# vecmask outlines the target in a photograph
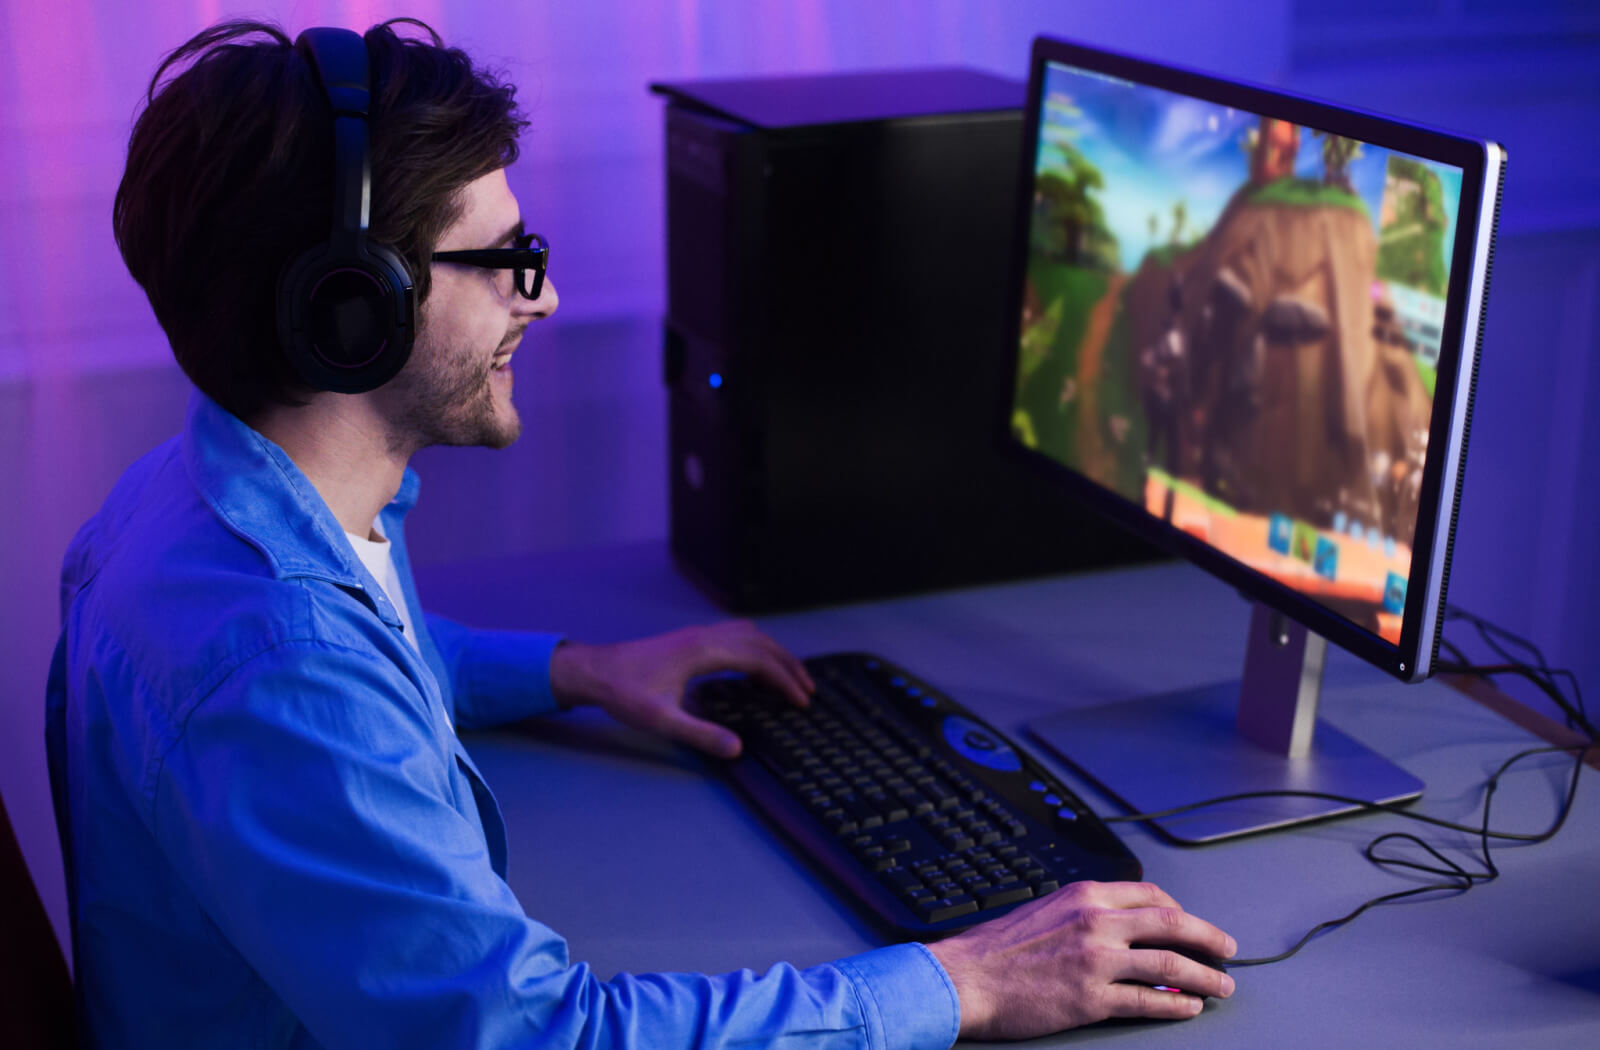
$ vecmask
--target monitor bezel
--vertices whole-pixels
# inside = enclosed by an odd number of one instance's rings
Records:
[[[1005,339],[1002,356],[1006,368],[996,432],[1005,452],[1062,483],[1077,499],[1140,537],[1203,568],[1250,598],[1274,607],[1335,644],[1403,680],[1412,682],[1431,674],[1446,565],[1434,572],[1439,554],[1447,557],[1466,450],[1450,447],[1464,442],[1473,385],[1459,381],[1476,362],[1478,333],[1467,329],[1473,288],[1482,283],[1480,241],[1492,235],[1486,228],[1486,178],[1495,144],[1384,115],[1042,35],[1032,47],[1023,122]],[[1462,180],[1436,383],[1400,641],[1394,645],[1312,598],[1244,565],[1216,548],[1149,514],[1142,506],[1018,441],[1011,428],[1036,167],[1044,72],[1051,61],[1318,130],[1460,168]]]

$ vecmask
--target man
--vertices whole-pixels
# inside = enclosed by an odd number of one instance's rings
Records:
[[[506,446],[519,434],[509,366],[527,326],[554,313],[558,297],[505,176],[522,124],[509,89],[436,40],[401,39],[387,23],[358,38],[322,29],[293,44],[276,27],[229,22],[198,35],[163,62],[133,133],[113,216],[119,245],[197,390],[183,433],[136,463],[73,542],[63,570],[63,629],[48,688],[52,776],[68,865],[81,1018],[93,1043],[136,1046],[670,1046],[712,1044],[898,1047],[946,1046],[959,1035],[1026,1036],[1114,1016],[1187,1017],[1200,999],[1150,987],[1177,984],[1199,994],[1228,995],[1230,979],[1170,951],[1128,947],[1142,941],[1231,955],[1232,940],[1148,885],[1078,885],[938,945],[897,945],[803,971],[781,964],[764,974],[620,976],[606,982],[570,959],[559,935],[527,916],[504,881],[506,842],[497,807],[455,732],[583,704],[718,755],[737,754],[738,739],[682,709],[685,682],[712,669],[747,670],[803,706],[812,685],[801,663],[749,624],[723,624],[615,646],[586,646],[543,635],[475,631],[421,613],[401,529],[419,487],[406,461],[427,444]],[[368,198],[340,180],[371,164],[370,237],[414,285],[417,319],[410,355],[387,359],[409,318],[388,319],[368,288],[317,299],[353,267],[327,259],[364,251],[352,217]],[[366,72],[335,72],[355,44]]]

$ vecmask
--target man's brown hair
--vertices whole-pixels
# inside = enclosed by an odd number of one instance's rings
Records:
[[[248,419],[270,404],[299,404],[308,392],[277,343],[276,297],[279,274],[295,257],[330,236],[333,211],[333,117],[308,61],[281,28],[269,23],[235,20],[206,29],[166,56],[154,75],[131,136],[126,167],[112,208],[116,241],[131,274],[145,290],[183,370],[198,388],[238,417]],[[411,19],[394,19],[366,32],[370,77],[371,238],[394,249],[411,269],[419,305],[428,298],[430,253],[461,210],[459,193],[468,182],[515,161],[523,121],[511,86],[479,68],[460,49],[446,48],[433,29]],[[429,39],[400,37],[395,23],[415,24]]]

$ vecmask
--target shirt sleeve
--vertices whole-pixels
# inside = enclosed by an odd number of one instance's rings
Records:
[[[803,970],[782,963],[763,973],[618,975],[606,980],[568,958],[567,944],[553,930],[529,918],[492,866],[448,738],[414,686],[378,655],[319,642],[289,642],[246,659],[191,709],[153,777],[151,822],[162,848],[232,951],[237,951],[323,1046],[601,1048],[731,1045],[904,1050],[950,1045],[960,1018],[946,974],[921,945],[900,945]]]
[[[425,613],[426,627],[443,665],[454,702],[454,719],[461,729],[488,728],[559,710],[550,682],[550,661],[555,649],[564,639],[561,635],[530,632],[470,628],[435,614]]]

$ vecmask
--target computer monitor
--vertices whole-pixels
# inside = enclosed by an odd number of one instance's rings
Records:
[[[1121,525],[1204,568],[1255,602],[1242,682],[1051,716],[1030,730],[1133,810],[1149,812],[1235,792],[1299,789],[1385,802],[1417,798],[1422,783],[1314,716],[1328,640],[1409,683],[1428,677],[1436,658],[1469,425],[1505,153],[1497,144],[1068,42],[1038,38],[1032,52],[1018,211],[1013,326],[1006,343],[1013,384],[998,421],[1008,447]],[[1179,840],[1206,841],[1358,809],[1349,803],[1277,797],[1206,808],[1157,826]]]

